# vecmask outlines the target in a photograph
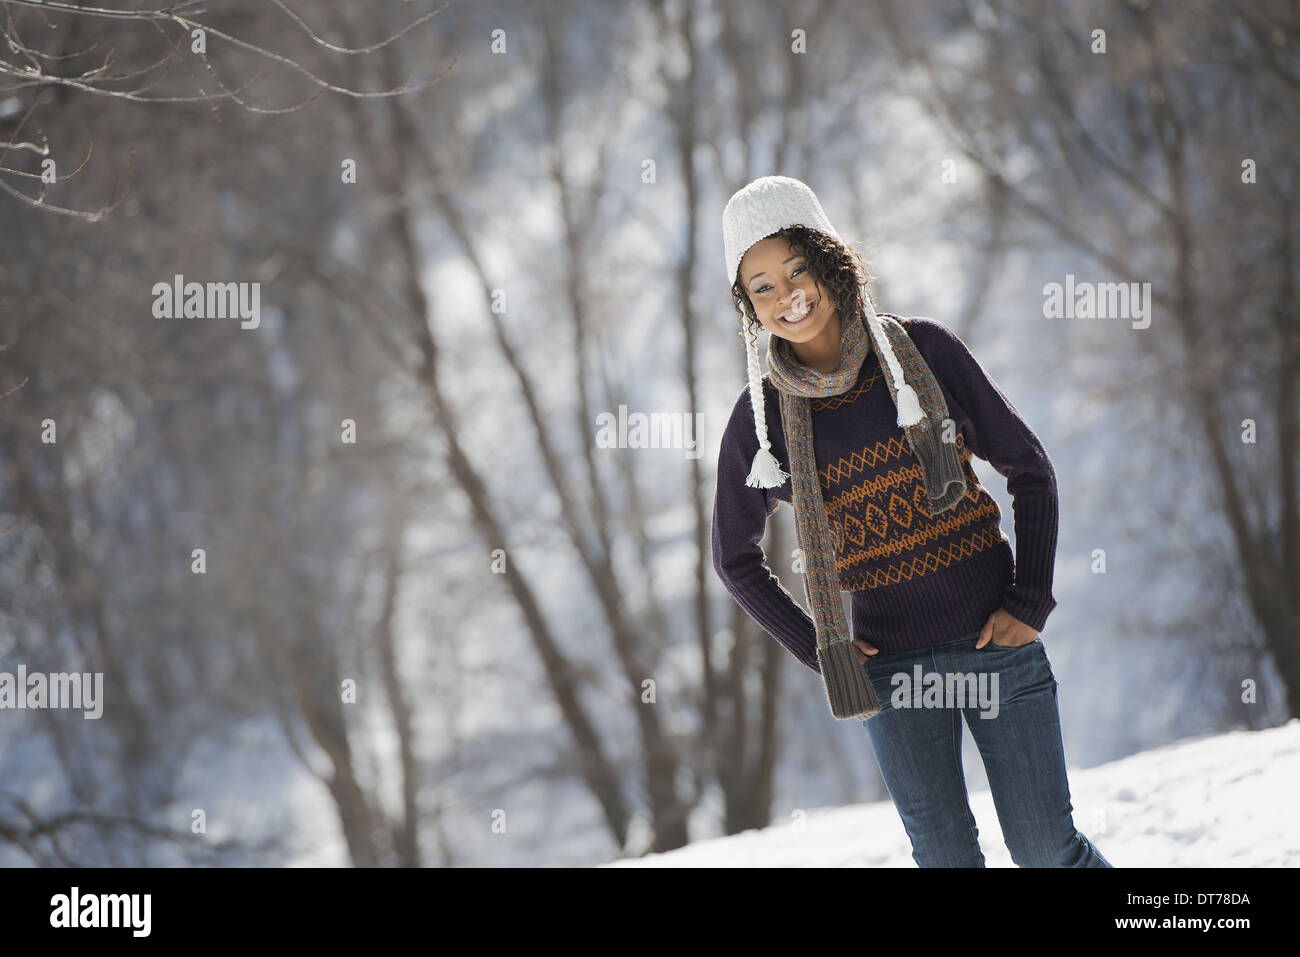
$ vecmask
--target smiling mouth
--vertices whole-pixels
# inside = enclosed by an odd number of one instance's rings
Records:
[[[784,324],[796,324],[809,317],[817,305],[817,301],[808,306],[807,310],[795,316],[783,315],[779,317]]]

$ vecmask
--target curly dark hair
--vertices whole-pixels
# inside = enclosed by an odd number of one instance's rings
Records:
[[[861,316],[864,311],[863,294],[867,295],[874,309],[875,301],[866,290],[866,285],[874,279],[868,263],[859,251],[823,232],[800,224],[779,230],[771,235],[785,237],[797,252],[807,257],[807,268],[820,290],[828,291],[840,317]],[[733,284],[731,294],[743,335],[756,336],[762,329],[747,291],[738,275]]]

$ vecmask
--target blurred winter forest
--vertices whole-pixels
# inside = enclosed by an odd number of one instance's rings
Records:
[[[745,381],[744,352],[722,267],[721,207],[752,177],[783,172],[810,184],[841,234],[868,251],[880,309],[937,318],[960,335],[1043,440],[1058,473],[1061,513],[1053,613],[1042,635],[1057,675],[1068,761],[1088,766],[1201,732],[1275,726],[1300,713],[1299,377],[1300,11],[1293,2],[965,0],[853,2],[207,2],[154,10],[146,0],[102,0],[100,5],[0,1],[0,671],[103,672],[103,717],[90,721],[74,710],[0,710],[0,862],[6,865],[311,864],[394,866],[588,864],[793,820],[805,808],[887,799],[862,724],[831,717],[821,682],[743,615],[715,578],[708,541],[718,440]],[[154,316],[155,284],[184,281],[260,283],[260,322]],[[1150,284],[1151,323],[1045,316],[1044,286],[1079,281]],[[620,410],[699,415],[699,448],[602,448],[597,417]],[[790,509],[777,511],[764,544],[773,569],[801,603]],[[976,468],[1015,533],[1005,480],[979,460]],[[974,751],[964,763],[973,788],[983,773]]]

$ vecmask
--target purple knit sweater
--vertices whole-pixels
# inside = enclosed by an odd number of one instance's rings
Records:
[[[942,388],[956,432],[955,442],[969,494],[940,516],[931,517],[919,463],[908,445],[873,348],[866,358],[854,387],[837,396],[811,400],[815,457],[842,590],[852,592],[852,633],[886,652],[922,648],[974,633],[1001,607],[1039,632],[1056,604],[1051,588],[1058,527],[1058,503],[1054,469],[1038,438],[956,335],[932,318],[898,316]],[[733,599],[766,631],[809,668],[818,673],[815,623],[771,571],[760,544],[768,517],[782,501],[791,503],[791,480],[772,490],[744,485],[758,444],[747,387],[736,400],[720,449],[712,535],[713,565]],[[978,480],[969,462],[973,452],[1007,478],[1014,511],[1015,552],[1000,526],[1001,510]],[[787,473],[790,469],[776,388],[763,377],[771,450]],[[801,577],[781,555],[778,570],[790,580]]]

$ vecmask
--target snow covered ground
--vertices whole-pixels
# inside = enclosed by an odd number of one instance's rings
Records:
[[[1239,731],[1185,740],[1087,769],[1069,770],[1075,823],[1116,867],[1300,866],[1300,719],[1292,719],[1282,726],[1262,731]],[[790,814],[790,823],[694,843],[677,851],[612,862],[605,866],[724,867],[774,867],[829,866],[913,867],[910,844],[891,801]],[[982,789],[969,795],[988,866],[1014,866],[1002,841],[990,793]]]

